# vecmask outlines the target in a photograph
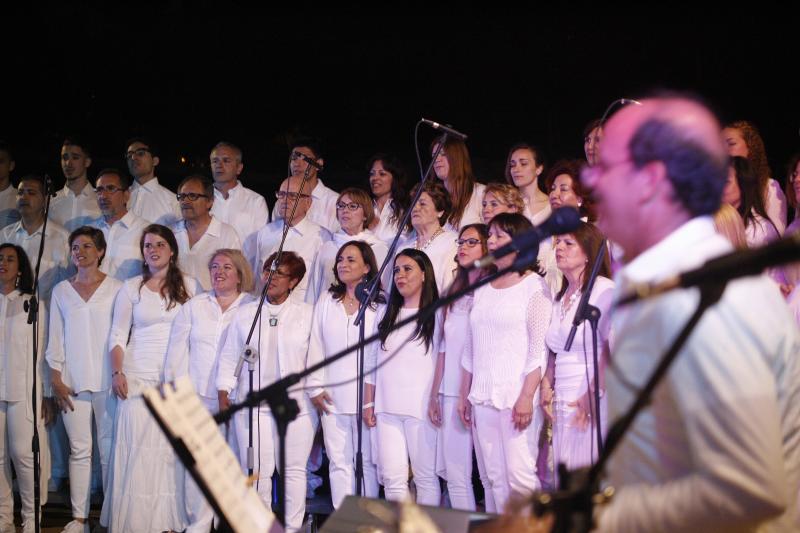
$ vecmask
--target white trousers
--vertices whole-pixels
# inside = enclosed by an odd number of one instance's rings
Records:
[[[305,513],[306,491],[306,467],[312,446],[317,424],[316,413],[303,413],[288,425],[286,439],[286,470],[285,474],[286,486],[286,532],[293,532],[301,530]],[[279,460],[279,450],[277,429],[271,412],[267,409],[256,409],[253,413],[254,426],[253,437],[254,459],[254,472],[257,476],[256,489],[263,502],[270,508],[272,500],[272,477]],[[247,410],[241,410],[234,417],[240,453],[240,461],[245,472],[247,471],[247,459],[249,418]]]
[[[384,484],[385,495],[388,500],[401,501],[408,499],[408,464],[410,460],[417,492],[417,504],[440,506],[441,492],[438,478],[435,471],[436,463],[436,451],[437,429],[430,421],[407,416],[377,413],[377,424],[378,464]]]
[[[476,425],[475,440],[480,442],[480,452],[483,458],[487,476],[497,511],[503,512],[512,494],[523,497],[528,496],[541,487],[536,472],[536,461],[538,454],[538,434],[534,424],[529,425],[524,431],[514,429],[511,409],[499,410],[489,406],[475,405],[473,409]]]
[[[68,437],[61,413],[57,413],[55,419],[54,423],[46,427],[50,447],[51,477],[54,479],[67,479],[69,472],[70,445],[68,439]]]
[[[107,493],[107,473],[113,435],[113,409],[108,407],[109,400],[107,391],[99,392],[84,391],[71,399],[75,410],[62,413],[63,422],[68,438],[70,451],[69,466],[70,494],[73,517],[88,518],[90,505],[93,439],[92,434],[92,421],[94,416],[102,472],[103,490]]]
[[[34,486],[32,441],[33,435],[33,423],[29,416],[27,402],[12,402],[0,401],[0,527],[13,524],[13,503],[11,469],[12,461],[16,473],[21,502],[21,515],[23,522],[33,521],[34,505]],[[47,434],[39,417],[40,458],[41,466],[41,488],[40,493],[42,506],[46,503],[49,473],[49,452]]]
[[[186,511],[189,523],[186,529],[186,533],[207,533],[211,530],[211,526],[214,519],[214,513],[213,509],[206,499],[201,490],[187,470],[183,467],[184,477],[184,487]],[[198,397],[206,408],[212,415],[219,411],[217,398],[210,398],[198,395]]]
[[[355,494],[355,466],[357,447],[357,415],[328,413],[321,416],[321,421],[326,451],[329,459],[329,475],[333,505],[336,510],[346,496]],[[362,421],[362,455],[364,486],[361,494],[366,497],[375,498],[378,494],[378,484],[376,467],[372,458],[370,438],[374,438],[374,433]]]

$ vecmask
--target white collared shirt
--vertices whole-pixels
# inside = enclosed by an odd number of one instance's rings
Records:
[[[379,210],[377,203],[373,200],[373,207],[375,216],[378,220],[378,224],[371,231],[389,247],[397,232],[398,226],[402,220],[403,212],[400,213],[400,219],[395,221],[391,220],[393,213],[391,205],[393,201],[391,198],[384,204],[383,210]],[[400,242],[407,238],[408,232],[404,230],[401,234]]]
[[[170,333],[164,371],[164,381],[171,381],[188,374],[198,394],[206,398],[217,399],[216,379],[218,354],[224,344],[228,326],[239,308],[253,299],[246,293],[241,293],[225,311],[222,310],[213,291],[197,295],[183,305],[173,321]]]
[[[1,229],[20,220],[20,216],[16,208],[16,197],[17,189],[10,185],[5,189],[0,191],[0,229]]]
[[[28,315],[24,303],[30,299],[30,295],[22,294],[16,289],[6,295],[0,293],[0,322],[2,326],[0,333],[0,401],[13,402],[26,402],[29,421],[33,421],[31,401],[31,394],[34,376],[32,353],[32,326],[27,323]],[[40,306],[38,336],[39,356],[36,373],[38,397],[37,401],[41,406],[41,397],[50,395],[49,372],[44,372],[47,368],[44,356],[44,335],[47,318],[46,307]]]
[[[211,281],[208,264],[216,250],[223,248],[241,249],[241,244],[238,234],[232,226],[221,222],[213,216],[207,230],[197,242],[190,248],[188,231],[186,229],[184,220],[180,221],[172,227],[179,249],[179,266],[184,273],[197,279],[205,291],[211,290]]]
[[[69,280],[62,281],[53,289],[46,356],[50,368],[61,372],[62,381],[75,392],[88,391],[96,392],[109,390],[111,383],[111,367],[107,347],[111,324],[114,300],[123,282],[107,275],[87,302],[82,298]]]
[[[598,531],[646,531],[656,523],[661,531],[706,530],[710,524],[717,531],[795,531],[797,489],[800,478],[800,364],[800,335],[777,287],[763,275],[730,281],[720,301],[707,310],[657,388],[648,407],[639,413],[608,464],[608,480],[617,488],[613,501],[598,511]],[[699,304],[698,289],[681,289],[614,310],[612,321],[616,345],[612,355],[615,370],[606,373],[609,421],[628,411],[638,389],[647,381],[666,350]],[[700,217],[690,220],[628,263],[618,274],[617,292],[626,295],[630,282],[655,282],[701,265],[708,259],[731,251],[731,244],[716,232],[711,217]]]
[[[304,217],[300,222],[290,227],[287,236],[284,246],[284,251],[292,251],[296,253],[305,261],[306,273],[292,294],[293,298],[313,304],[317,300],[318,296],[314,287],[309,288],[310,274],[318,253],[324,243],[331,240],[331,235],[326,229]],[[272,253],[276,252],[281,240],[284,224],[283,219],[272,222],[250,237],[244,244],[244,252],[257,276],[260,276],[264,262]]]
[[[228,199],[224,197],[223,193],[214,188],[214,202],[210,213],[220,221],[233,227],[237,232],[241,242],[245,242],[250,235],[256,233],[269,222],[269,211],[266,201],[263,196],[248,188],[244,187],[239,180],[236,185],[228,191]]]
[[[142,274],[143,259],[140,248],[140,241],[143,230],[151,223],[129,211],[123,217],[109,226],[103,217],[96,219],[92,225],[103,232],[107,245],[107,249],[100,267],[101,271],[115,278],[123,281]]]
[[[96,194],[91,184],[87,182],[83,189],[76,195],[66,186],[57,192],[55,197],[51,201],[49,214],[50,218],[60,224],[69,232],[85,225],[89,225],[102,214],[98,206]]]
[[[159,184],[158,178],[155,177],[143,184],[134,181],[130,188],[130,200],[128,206],[128,210],[144,219],[170,227],[181,219],[181,211],[175,193]]]
[[[39,286],[39,293],[42,300],[49,301],[53,287],[68,276],[75,269],[68,263],[68,232],[61,226],[51,220],[47,224],[45,246],[40,267]],[[35,271],[41,236],[42,225],[32,234],[28,234],[21,221],[4,228],[0,233],[0,241],[13,243],[22,247],[28,256],[32,271]]]

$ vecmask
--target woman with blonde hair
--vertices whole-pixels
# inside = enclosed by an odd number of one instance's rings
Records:
[[[522,196],[517,188],[509,184],[499,183],[494,182],[488,184],[484,190],[482,205],[482,218],[484,223],[488,224],[495,215],[502,213],[519,213],[524,214],[525,204]]]
[[[745,249],[748,247],[744,223],[737,210],[728,204],[722,203],[719,209],[714,215],[714,224],[717,232],[727,238],[736,249]]]

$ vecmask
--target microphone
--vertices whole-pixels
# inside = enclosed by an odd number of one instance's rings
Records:
[[[54,184],[52,180],[48,174],[44,174],[45,188],[45,196],[49,194],[52,198],[57,196],[57,192],[55,189]]]
[[[472,268],[484,268],[495,264],[497,260],[512,253],[525,251],[538,246],[541,241],[549,237],[572,232],[576,230],[582,222],[578,210],[572,207],[562,207],[554,211],[549,218],[540,225],[519,235],[514,236],[511,242],[475,261]]]
[[[766,268],[800,260],[800,231],[759,248],[732,252],[707,261],[701,267],[676,275],[659,282],[647,282],[634,284],[628,294],[620,298],[615,305],[620,306],[662,294],[676,288],[686,288],[711,284],[724,283],[736,278],[757,275]]]
[[[257,361],[258,357],[258,351],[254,347],[247,345],[242,349],[242,353],[239,359],[235,368],[234,375],[239,379],[244,363],[253,364]]]
[[[312,158],[298,151],[294,151],[292,154],[292,159],[301,159],[318,170],[322,170],[322,165]]]
[[[372,280],[371,276],[368,274],[364,276],[362,281],[358,283],[355,289],[355,296],[360,303],[364,303],[364,300],[368,298],[370,293],[369,288]]]
[[[436,130],[440,130],[448,134],[463,140],[467,140],[467,135],[460,132],[447,125],[441,124],[437,122],[422,118],[421,122],[432,127],[432,128]]]

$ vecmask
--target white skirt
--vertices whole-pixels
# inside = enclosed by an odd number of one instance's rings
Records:
[[[108,527],[110,533],[180,531],[187,527],[183,489],[183,471],[177,467],[178,460],[159,426],[148,410],[142,397],[129,395],[127,400],[117,399],[115,426],[109,469],[108,492],[105,496],[100,523]],[[128,379],[130,391],[141,390],[158,383],[138,380],[131,375]]]

